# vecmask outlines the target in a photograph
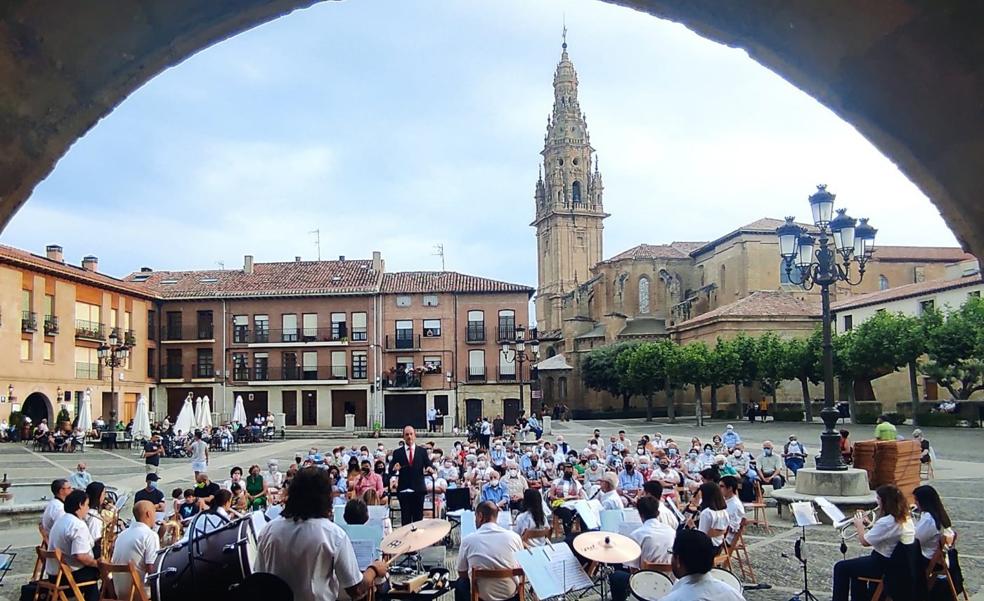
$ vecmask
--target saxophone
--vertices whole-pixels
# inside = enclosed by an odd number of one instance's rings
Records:
[[[116,539],[120,528],[120,524],[119,513],[113,505],[109,503],[99,512],[99,516],[103,523],[102,535],[100,541],[100,551],[102,560],[107,562],[111,561]]]

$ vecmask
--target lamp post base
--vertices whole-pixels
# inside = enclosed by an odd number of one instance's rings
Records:
[[[840,434],[835,428],[836,422],[840,415],[834,407],[828,406],[821,411],[821,417],[826,428],[821,435],[821,451],[816,460],[816,469],[823,471],[842,471],[849,468],[844,462],[840,450]]]

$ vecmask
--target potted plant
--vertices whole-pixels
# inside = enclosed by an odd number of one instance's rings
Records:
[[[58,414],[56,419],[57,425],[59,431],[65,431],[67,426],[70,430],[71,422],[68,410],[65,406],[62,406]]]
[[[374,421],[373,426],[373,437],[378,439],[381,435],[381,423],[377,421]]]

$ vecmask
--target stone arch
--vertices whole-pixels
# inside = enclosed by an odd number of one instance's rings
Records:
[[[43,392],[32,392],[24,401],[21,408],[22,413],[30,417],[34,425],[39,424],[42,419],[47,419],[50,427],[54,427],[54,419],[53,408],[50,400]]]
[[[979,256],[984,256],[984,207],[977,192],[984,187],[984,173],[971,158],[984,155],[984,114],[979,109],[979,90],[984,88],[984,74],[977,61],[984,38],[984,20],[976,3],[913,3],[907,0],[886,0],[859,22],[852,2],[818,8],[806,2],[778,11],[769,3],[724,5],[708,0],[681,3],[674,0],[637,0],[632,8],[679,23],[705,38],[746,50],[749,56],[815,98],[854,126],[928,195],[962,243]],[[9,66],[0,77],[0,120],[4,124],[5,150],[0,156],[0,226],[4,226],[71,145],[145,81],[214,43],[320,0],[256,0],[204,2],[176,0],[168,3],[76,3],[59,11],[45,11],[33,3],[17,3],[0,18],[0,61]],[[604,0],[623,5],[625,0]]]

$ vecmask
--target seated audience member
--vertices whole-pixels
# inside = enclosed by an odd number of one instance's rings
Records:
[[[265,509],[268,503],[268,489],[259,465],[255,464],[250,466],[243,487],[247,501],[249,510],[261,510]]]
[[[710,575],[717,549],[705,533],[695,530],[684,530],[677,533],[673,545],[671,562],[673,574],[677,579],[668,595],[664,596],[660,601],[744,601],[744,597],[728,585]]]
[[[637,507],[643,524],[630,533],[629,537],[639,544],[642,551],[639,559],[626,565],[631,568],[639,569],[643,562],[653,564],[671,564],[671,553],[676,535],[676,530],[668,526],[658,518],[661,511],[661,502],[658,498],[646,495],[638,500]],[[625,570],[618,570],[611,574],[610,579],[613,601],[625,601],[628,597],[629,572]]]
[[[562,522],[565,535],[570,535],[573,528],[573,521],[577,515],[574,510],[563,506],[563,502],[577,500],[583,498],[583,490],[580,484],[574,476],[574,470],[572,465],[566,463],[562,464],[563,470],[562,476],[555,480],[549,490],[549,499],[554,513]]]
[[[762,455],[756,459],[757,476],[762,484],[770,484],[776,490],[780,489],[784,486],[785,482],[780,469],[782,465],[780,458],[774,452],[773,442],[769,441],[765,441],[762,445]]]
[[[602,510],[619,510],[624,508],[624,504],[617,491],[618,481],[617,475],[613,472],[608,472],[598,481],[599,489],[599,493],[595,498],[602,503]]]
[[[792,471],[794,476],[805,464],[807,453],[803,444],[799,442],[795,435],[789,435],[788,441],[784,446],[783,456],[786,466]]]
[[[332,504],[332,483],[326,471],[313,467],[298,470],[289,492],[281,518],[271,521],[259,536],[254,572],[274,574],[285,581],[292,591],[294,601],[335,601],[343,589],[351,600],[364,598],[377,578],[387,575],[387,563],[380,561],[372,562],[363,575],[359,568],[351,541],[342,529],[330,520]]]
[[[497,471],[493,471],[488,482],[482,486],[480,500],[482,502],[490,502],[496,505],[500,510],[504,509],[508,509],[509,497],[507,487],[500,482],[501,478]]]
[[[481,502],[476,509],[475,515],[477,530],[461,539],[457,563],[458,579],[455,583],[455,601],[471,601],[471,587],[470,578],[472,569],[506,569],[519,567],[514,558],[514,554],[524,548],[520,536],[497,525],[498,509],[492,502]],[[480,599],[484,601],[503,601],[518,599],[518,579],[514,577],[502,579],[481,579],[476,583]]]
[[[220,490],[219,485],[209,480],[207,472],[199,472],[196,476],[196,485],[194,489],[194,495],[199,504],[199,508],[202,512],[208,509],[213,498]]]
[[[87,471],[86,464],[80,461],[77,466],[77,471],[72,474],[69,478],[69,481],[75,490],[85,490],[88,485],[93,481],[91,474]]]
[[[840,435],[839,446],[842,458],[845,464],[849,465],[853,463],[853,445],[849,438],[849,431],[845,429],[841,429],[839,432]]]
[[[65,563],[71,570],[72,575],[76,582],[99,581],[98,563],[94,556],[94,541],[84,520],[89,510],[89,501],[85,491],[73,490],[64,498],[64,514],[60,516],[51,529],[48,546],[49,550],[60,550]],[[82,588],[84,601],[96,601],[99,595],[97,585],[93,584]],[[60,568],[55,560],[47,560],[45,564],[45,574],[49,577],[55,576]]]
[[[112,557],[112,564],[123,564],[132,562],[142,586],[146,574],[152,571],[160,545],[160,539],[154,529],[156,518],[155,506],[149,501],[136,501],[132,507],[133,519],[127,529],[118,535]],[[117,598],[127,599],[134,584],[128,574],[113,574],[113,585]]]
[[[159,476],[154,471],[146,474],[145,478],[146,486],[134,494],[134,502],[138,502],[144,500],[150,501],[154,506],[156,512],[165,512],[165,500],[164,493],[158,489]]]
[[[177,508],[177,514],[179,519],[183,521],[188,520],[201,510],[199,504],[195,497],[193,489],[185,489],[183,492],[183,501]]]
[[[743,504],[738,496],[738,482],[736,478],[732,476],[726,476],[720,480],[719,486],[724,497],[729,520],[729,532],[726,539],[727,543],[731,543],[745,518],[746,512]]]
[[[632,505],[641,492],[645,481],[641,473],[636,470],[636,462],[634,458],[630,457],[626,457],[623,461],[624,470],[619,474],[619,482],[618,491],[627,505]]]
[[[547,526],[547,519],[545,514],[542,496],[538,490],[530,489],[526,489],[523,494],[521,513],[517,517],[513,527],[513,531],[521,536],[528,530],[541,530]],[[548,540],[545,538],[539,537],[530,539],[527,543],[530,546],[541,546],[547,544]]]
[[[876,491],[876,498],[878,506],[878,518],[868,531],[859,511],[855,516],[854,523],[858,541],[863,547],[873,547],[871,555],[837,561],[833,571],[833,601],[847,601],[849,590],[851,599],[869,599],[867,583],[858,579],[859,577],[880,578],[884,575],[888,561],[899,542],[907,546],[915,541],[915,528],[910,517],[909,508],[900,490],[891,483],[879,487]]]
[[[519,472],[518,465],[514,460],[508,460],[505,465],[505,473],[500,482],[505,485],[509,499],[509,510],[520,510],[522,506],[525,492],[529,487],[526,478]]]

